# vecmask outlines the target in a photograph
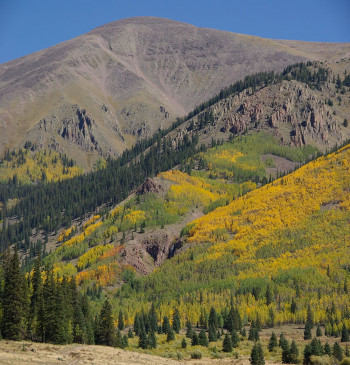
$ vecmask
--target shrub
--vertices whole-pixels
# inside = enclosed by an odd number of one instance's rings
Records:
[[[201,359],[202,357],[202,353],[200,351],[196,350],[197,351],[193,351],[191,354],[191,359]]]

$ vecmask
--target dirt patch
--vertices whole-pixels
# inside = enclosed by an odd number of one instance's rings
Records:
[[[273,178],[277,178],[277,173],[286,173],[294,171],[294,170],[299,164],[290,160],[286,159],[286,158],[271,154],[266,154],[262,156],[262,160],[265,164],[267,161],[272,159],[274,166],[272,167],[268,167],[266,168],[266,172],[267,176],[271,175]]]

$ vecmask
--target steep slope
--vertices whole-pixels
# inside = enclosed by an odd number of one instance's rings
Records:
[[[160,127],[168,126],[175,117],[183,114],[224,87],[248,74],[264,70],[280,70],[284,67],[299,60],[314,59],[340,59],[350,52],[349,44],[326,44],[272,40],[201,28],[164,19],[152,18],[131,18],[105,25],[75,39],[4,64],[0,65],[0,153],[24,143],[28,138],[42,147],[54,148],[76,159],[81,166],[89,168],[98,155],[118,154],[137,139],[149,135]]]
[[[186,230],[188,236],[184,251],[165,263],[154,273],[138,282],[137,288],[129,281],[117,295],[123,302],[123,308],[133,308],[129,313],[141,308],[148,301],[154,300],[153,292],[157,292],[161,313],[171,311],[171,306],[178,306],[183,319],[189,319],[194,323],[200,320],[201,313],[208,312],[213,304],[217,310],[225,310],[233,293],[242,318],[253,320],[258,315],[263,323],[305,322],[307,305],[311,304],[315,322],[330,325],[338,312],[338,321],[348,321],[346,307],[350,304],[348,295],[350,235],[349,226],[350,209],[349,205],[350,149],[349,144],[337,152],[309,163],[291,174],[235,200],[227,206],[219,208],[191,223]],[[296,309],[291,310],[292,297],[297,304]],[[273,294],[267,300],[268,290]]]

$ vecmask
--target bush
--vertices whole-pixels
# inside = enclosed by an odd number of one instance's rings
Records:
[[[350,365],[350,358],[348,357],[344,358],[340,363],[340,365]]]
[[[202,358],[202,354],[201,352],[197,350],[198,351],[193,351],[191,354],[191,359],[200,359]]]
[[[318,356],[312,355],[310,358],[310,363],[314,365],[331,365],[332,363],[332,362],[329,356]]]

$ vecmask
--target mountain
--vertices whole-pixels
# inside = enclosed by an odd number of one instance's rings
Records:
[[[66,154],[85,169],[90,169],[99,156],[118,155],[138,139],[149,136],[159,128],[166,128],[179,116],[183,116],[201,102],[211,97],[222,89],[248,74],[268,70],[280,71],[289,64],[310,59],[336,61],[349,56],[350,44],[336,44],[273,40],[203,28],[160,18],[142,17],[121,20],[97,28],[86,34],[71,40],[1,65],[0,72],[0,154],[17,146],[22,146],[28,139],[40,148],[50,148]]]

